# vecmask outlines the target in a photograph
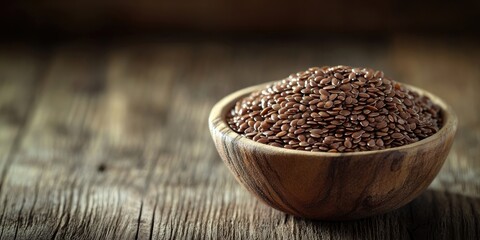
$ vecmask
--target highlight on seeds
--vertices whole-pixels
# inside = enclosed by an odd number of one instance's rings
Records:
[[[252,93],[244,98],[239,100],[228,114],[227,121],[230,127],[236,132],[257,142],[283,148],[309,151],[338,152],[350,152],[376,150],[400,146],[416,142],[432,135],[438,131],[442,123],[440,108],[434,104],[427,96],[422,96],[405,86],[385,76],[383,72],[367,68],[340,66],[314,67],[302,72],[292,74],[286,78],[268,85],[265,89]]]

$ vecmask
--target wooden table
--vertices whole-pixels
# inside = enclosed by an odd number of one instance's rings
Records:
[[[52,46],[20,44],[1,44],[0,52],[0,239],[321,239],[480,239],[480,159],[480,49],[478,39],[400,36],[361,39],[346,36],[307,41],[289,40],[218,40],[203,38],[188,39],[175,38],[89,42],[67,42]],[[219,158],[208,131],[207,117],[213,104],[228,93],[247,86],[285,77],[291,72],[302,70],[310,66],[335,64],[366,66],[382,69],[395,79],[427,89],[443,98],[454,107],[459,117],[459,127],[453,148],[441,172],[426,192],[405,207],[384,215],[351,222],[321,222],[296,218],[272,209],[259,202],[238,184]]]

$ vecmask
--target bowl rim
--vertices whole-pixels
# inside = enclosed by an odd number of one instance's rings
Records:
[[[432,135],[419,141],[401,146],[377,150],[373,150],[353,152],[346,152],[340,153],[336,152],[315,152],[283,148],[272,146],[254,141],[234,131],[226,122],[226,114],[233,106],[237,100],[256,90],[260,90],[277,81],[272,81],[270,82],[264,83],[244,88],[236,91],[226,96],[216,103],[212,109],[209,116],[209,126],[211,131],[217,131],[221,134],[227,135],[231,139],[235,139],[237,142],[246,146],[251,145],[257,149],[272,152],[277,152],[283,154],[305,155],[315,157],[341,157],[350,156],[371,155],[379,153],[384,153],[392,151],[406,150],[427,145],[436,140],[440,137],[456,131],[458,120],[456,115],[452,108],[441,99],[433,94],[420,88],[404,83],[399,83],[403,86],[414,91],[420,95],[429,97],[434,104],[438,105],[441,109],[443,124],[439,131]],[[218,131],[218,129],[222,129],[222,131]]]

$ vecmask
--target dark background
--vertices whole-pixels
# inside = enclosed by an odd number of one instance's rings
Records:
[[[439,0],[414,1],[390,0],[384,1],[378,0],[356,1],[351,0],[325,1],[302,0],[298,1],[277,1],[273,0],[259,1],[252,0],[240,1],[210,0],[203,1],[187,0],[174,1],[126,0],[93,0],[75,1],[48,0],[44,1],[10,1],[1,5],[0,12],[0,26],[5,36],[22,36],[37,39],[41,37],[54,38],[64,36],[89,36],[93,37],[119,35],[161,35],[167,33],[237,34],[254,33],[263,35],[292,33],[299,38],[307,38],[318,35],[322,36],[341,33],[348,37],[353,38],[359,35],[374,34],[381,36],[394,33],[410,33],[475,34],[479,33],[480,1],[470,0],[451,1]]]

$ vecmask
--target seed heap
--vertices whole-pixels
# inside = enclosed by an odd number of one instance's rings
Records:
[[[428,97],[419,94],[384,76],[383,71],[377,71],[367,68],[353,68],[346,66],[311,68],[305,71],[294,74],[283,80],[273,83],[263,90],[253,93],[237,102],[227,117],[228,123],[233,130],[257,142],[284,148],[311,151],[346,152],[376,150],[400,146],[415,142],[432,135],[438,131],[441,126],[441,119],[440,108],[432,103]]]

